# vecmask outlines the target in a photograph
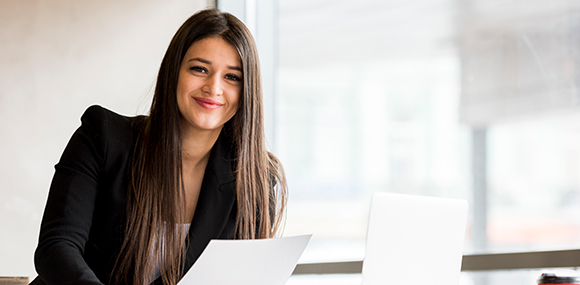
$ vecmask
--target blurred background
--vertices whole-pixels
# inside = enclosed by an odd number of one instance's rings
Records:
[[[0,0],[0,194],[0,275],[35,277],[32,258],[46,196],[54,166],[85,108],[96,103],[126,115],[147,113],[157,69],[169,40],[181,23],[196,10],[215,5],[243,19],[256,37],[260,54],[265,91],[267,139],[271,150],[281,159],[286,170],[290,194],[284,235],[315,234],[300,262],[317,262],[363,260],[368,212],[372,193],[380,191],[465,199],[471,204],[464,254],[571,249],[580,248],[580,1],[568,0],[301,0],[157,1],[81,1]],[[461,274],[461,285],[535,284],[538,269]],[[287,284],[360,284],[360,274],[319,276],[293,276]],[[572,269],[561,269],[568,274],[580,275]]]

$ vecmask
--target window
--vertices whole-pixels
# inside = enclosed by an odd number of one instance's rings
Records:
[[[301,262],[363,260],[367,217],[371,193],[383,191],[467,199],[472,213],[464,253],[509,252],[577,248],[580,240],[580,123],[578,83],[580,44],[580,4],[573,1],[447,0],[375,1],[280,0],[267,8],[273,28],[274,55],[266,60],[274,85],[270,113],[270,144],[285,166],[291,191],[285,234],[315,233]],[[464,274],[460,283],[482,285],[527,284],[540,274],[536,271]],[[360,284],[356,276],[328,277],[313,281],[304,276],[295,276],[288,284]],[[259,13],[262,1],[255,2]],[[257,30],[266,23],[257,21]]]

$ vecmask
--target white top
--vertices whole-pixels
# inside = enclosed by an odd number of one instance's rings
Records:
[[[159,256],[156,258],[154,275],[152,279],[149,283],[151,283],[160,277],[160,263],[163,263],[161,262],[160,262],[163,257],[161,256]],[[187,234],[189,231],[191,224],[180,224],[178,230],[180,230],[184,232],[185,233],[185,237],[187,237]],[[165,248],[164,244],[166,243],[162,240],[162,245],[163,249]],[[163,250],[160,252],[163,253]],[[185,241],[186,240],[182,241],[185,242]]]

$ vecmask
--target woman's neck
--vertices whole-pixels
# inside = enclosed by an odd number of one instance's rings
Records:
[[[210,131],[193,128],[183,123],[181,129],[182,149],[182,179],[185,197],[185,210],[184,223],[191,223],[196,209],[206,168],[208,163],[211,150],[218,138],[222,128]]]
[[[184,166],[195,167],[199,166],[201,164],[205,166],[208,160],[212,148],[220,134],[221,130],[214,130],[210,131],[202,130],[198,130],[191,128],[181,128],[182,148],[182,157]]]

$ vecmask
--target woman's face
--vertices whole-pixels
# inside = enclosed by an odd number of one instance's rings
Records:
[[[190,46],[185,55],[180,68],[177,89],[177,103],[182,116],[181,126],[193,131],[220,131],[224,124],[235,115],[243,85],[242,64],[236,48],[219,37],[210,37],[196,41]]]

